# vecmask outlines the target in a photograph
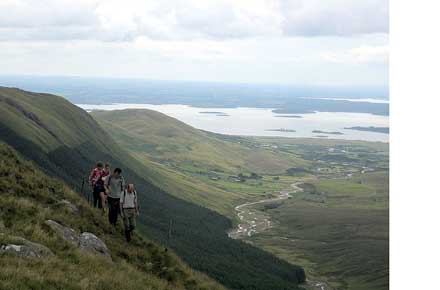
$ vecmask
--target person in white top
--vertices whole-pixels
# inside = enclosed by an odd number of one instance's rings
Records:
[[[120,202],[121,214],[123,218],[125,230],[125,234],[127,242],[130,242],[131,238],[131,232],[135,229],[136,223],[136,217],[139,216],[139,210],[137,194],[133,184],[128,184],[127,189],[123,191],[120,198]]]

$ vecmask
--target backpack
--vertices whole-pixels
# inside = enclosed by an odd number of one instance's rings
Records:
[[[127,191],[126,188],[123,192],[123,203],[125,203],[125,199]],[[135,189],[133,192],[133,193],[136,199],[136,203],[137,201],[137,194]]]
[[[138,203],[137,197],[137,193],[135,189],[133,192],[133,193],[135,197],[137,210],[139,213],[140,208],[139,201]],[[125,199],[127,190],[124,190],[123,197],[123,204],[125,204]]]

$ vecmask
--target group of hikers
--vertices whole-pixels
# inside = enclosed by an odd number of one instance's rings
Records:
[[[93,191],[93,207],[102,209],[104,215],[108,211],[108,219],[111,225],[116,226],[119,214],[121,216],[124,223],[125,235],[127,242],[130,242],[132,232],[135,228],[136,224],[136,217],[139,216],[139,208],[137,194],[133,184],[131,183],[126,184],[120,168],[115,168],[111,174],[111,165],[108,163],[103,164],[103,162],[98,161],[95,168],[91,172],[89,178],[89,183]]]

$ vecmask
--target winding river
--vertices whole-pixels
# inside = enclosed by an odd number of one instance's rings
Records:
[[[289,190],[285,190],[278,192],[276,197],[262,199],[254,202],[246,202],[235,207],[240,223],[233,229],[228,232],[229,238],[238,239],[248,238],[257,233],[263,232],[273,226],[269,216],[262,211],[258,210],[253,206],[266,203],[270,204],[274,202],[281,201],[288,199],[293,194],[304,190],[298,186],[304,182],[297,182],[292,184],[291,183]],[[312,290],[332,290],[328,283],[308,278],[306,283],[302,285],[305,289]]]
[[[303,182],[297,182],[290,185],[292,189],[288,190],[280,191],[276,197],[263,199],[253,202],[247,202],[243,204],[236,206],[235,209],[237,211],[237,215],[240,221],[236,228],[229,231],[228,235],[230,238],[237,239],[249,237],[256,233],[261,232],[271,227],[272,223],[268,215],[261,211],[256,210],[253,206],[258,204],[271,203],[284,200],[289,198],[291,194],[302,191],[302,190],[298,185]]]

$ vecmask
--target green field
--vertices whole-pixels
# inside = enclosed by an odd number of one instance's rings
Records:
[[[297,194],[280,206],[274,209],[265,209],[277,225],[269,230],[252,237],[249,241],[280,256],[289,261],[297,261],[306,268],[311,279],[323,280],[337,289],[388,289],[388,263],[388,234],[389,228],[387,183],[383,181],[388,176],[383,173],[366,174],[349,180],[332,180],[324,179],[313,182],[314,189]]]

